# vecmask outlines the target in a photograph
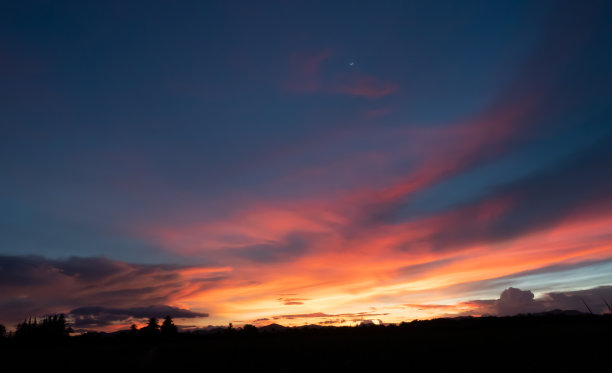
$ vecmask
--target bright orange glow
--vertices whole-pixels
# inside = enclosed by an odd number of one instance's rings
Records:
[[[484,145],[492,154],[522,126],[516,124],[533,104],[529,99],[514,104],[494,110],[477,120],[443,129],[415,129],[393,133],[394,138],[404,136],[415,146],[388,153],[363,153],[325,165],[302,169],[283,177],[278,183],[298,184],[312,177],[339,172],[353,175],[350,170],[353,164],[382,167],[388,158],[406,157],[420,159],[409,172],[388,185],[368,181],[348,190],[342,188],[323,195],[311,195],[297,199],[267,201],[245,198],[238,211],[222,219],[204,219],[193,224],[148,226],[138,232],[173,253],[220,264],[218,269],[186,269],[179,272],[186,285],[171,294],[173,305],[210,313],[206,323],[217,324],[236,322],[263,324],[275,322],[290,325],[313,323],[349,325],[366,320],[393,322],[444,315],[485,314],[488,308],[471,299],[496,298],[504,285],[484,286],[487,281],[498,281],[553,266],[563,266],[612,259],[611,214],[593,206],[583,205],[564,218],[548,225],[525,229],[519,234],[493,236],[495,224],[508,216],[523,203],[521,193],[501,193],[472,203],[405,221],[390,221],[372,218],[395,204],[407,203],[420,191],[474,163],[482,154]],[[444,146],[429,157],[420,158],[422,144],[440,143]],[[221,274],[226,274],[211,286],[205,280]]]
[[[468,244],[437,251],[425,243],[405,251],[396,249],[403,241],[418,242],[431,234],[452,226],[462,218],[461,210],[423,220],[361,232],[357,237],[345,236],[333,231],[328,227],[342,226],[343,220],[332,215],[304,216],[288,211],[284,212],[263,210],[239,217],[229,222],[215,222],[212,228],[203,225],[201,232],[216,232],[243,228],[238,233],[243,239],[240,244],[264,243],[274,240],[282,241],[284,236],[294,230],[303,229],[318,235],[306,255],[287,261],[254,264],[244,261],[232,266],[231,277],[210,288],[194,281],[173,295],[174,305],[210,312],[212,317],[206,323],[247,322],[262,324],[277,322],[287,325],[298,325],[308,323],[324,323],[346,325],[368,319],[380,319],[386,322],[397,322],[409,319],[433,317],[442,314],[463,314],[478,310],[452,288],[461,284],[476,284],[480,281],[507,276],[552,265],[576,263],[612,258],[612,240],[606,236],[612,223],[612,215],[597,215],[576,221],[569,219],[556,226],[495,244]],[[505,199],[498,201],[488,201],[468,211],[475,212],[476,221],[485,221],[498,215],[511,206],[511,200]],[[199,270],[195,268],[180,271],[187,283],[199,276],[213,272],[229,272],[229,268]],[[291,294],[301,300],[286,306],[278,300],[282,294]],[[198,234],[198,228],[189,227],[177,236]],[[211,240],[193,250],[213,250]],[[174,243],[171,237],[161,235],[168,245]]]

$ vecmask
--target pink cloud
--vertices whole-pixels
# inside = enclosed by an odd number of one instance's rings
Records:
[[[380,117],[385,116],[391,113],[392,112],[391,108],[387,107],[382,107],[384,108],[370,109],[365,111],[363,115],[365,119],[371,119]]]
[[[396,92],[399,88],[398,84],[388,81],[382,80],[373,76],[365,76],[361,75],[359,76],[347,77],[339,79],[340,80],[327,88],[330,92],[370,98],[380,98]]]
[[[332,57],[332,50],[328,48],[319,52],[310,54],[304,53],[295,53],[291,55],[289,59],[290,75],[284,82],[283,88],[289,92],[302,93],[311,93],[318,92],[349,95],[370,98],[380,98],[394,93],[399,89],[399,85],[393,82],[381,79],[377,77],[359,74],[352,75],[342,74],[324,69],[324,63]]]
[[[322,85],[322,64],[331,56],[332,52],[329,48],[313,54],[299,53],[292,54],[289,59],[289,66],[292,71],[290,77],[285,82],[284,89],[293,92],[308,93],[318,91]]]

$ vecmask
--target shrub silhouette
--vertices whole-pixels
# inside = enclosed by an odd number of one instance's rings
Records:
[[[249,324],[245,324],[242,329],[242,332],[247,335],[254,335],[258,334],[258,329],[253,325]]]

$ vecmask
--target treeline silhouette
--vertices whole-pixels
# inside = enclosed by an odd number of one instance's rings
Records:
[[[174,336],[178,334],[178,328],[173,322],[172,318],[169,315],[164,318],[163,324],[159,325],[157,318],[150,318],[147,325],[139,330],[134,323],[131,325],[130,332],[133,335],[137,334],[148,337],[153,337],[158,336],[169,337]]]
[[[471,371],[516,372],[543,371],[572,372],[605,371],[609,369],[609,353],[612,347],[612,316],[562,312],[508,317],[473,317],[420,320],[393,325],[366,325],[355,327],[333,327],[313,325],[291,328],[273,324],[260,328],[250,325],[225,327],[207,331],[197,330],[180,332],[169,316],[161,322],[152,317],[144,327],[109,333],[90,332],[68,337],[70,329],[61,316],[52,316],[38,323],[28,320],[9,336],[4,329],[0,350],[0,362],[16,362],[24,370],[40,367],[60,366],[65,371],[92,369],[108,371],[112,369],[181,371],[185,370],[202,371],[216,370],[229,371],[350,371],[401,369],[405,371]],[[51,339],[37,339],[32,336],[47,329]]]
[[[24,320],[24,322],[17,325],[16,330],[14,334],[14,338],[19,339],[33,340],[44,339],[56,339],[67,338],[73,329],[69,327],[63,314],[58,315],[51,315],[46,317],[39,323],[36,318],[32,319]],[[6,328],[2,325],[0,329],[3,335],[6,334]]]
[[[12,339],[20,341],[44,341],[51,340],[55,341],[68,338],[73,331],[67,322],[64,314],[55,314],[44,317],[40,322],[36,318],[32,319],[31,317],[18,324],[14,332],[7,333],[7,329],[4,325],[0,324],[0,339]],[[170,316],[166,316],[160,326],[157,318],[149,318],[147,325],[139,329],[135,324],[131,324],[130,334],[151,338],[159,336],[164,337],[171,337],[178,334],[178,329]]]

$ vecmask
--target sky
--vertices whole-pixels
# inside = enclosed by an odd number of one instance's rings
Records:
[[[612,295],[612,4],[608,1],[187,1],[176,3],[157,1],[4,1],[0,6],[0,322],[11,327],[25,318],[65,312],[76,330],[120,330],[147,317],[171,314],[184,329],[232,324],[354,325],[368,319],[389,323],[436,317],[471,315],[504,315],[560,309],[584,309],[584,301],[596,312],[604,312]]]

